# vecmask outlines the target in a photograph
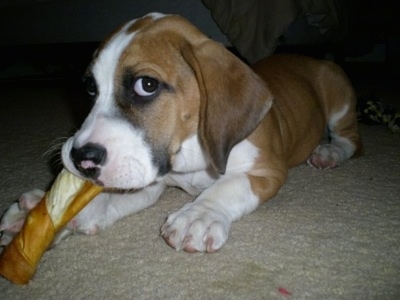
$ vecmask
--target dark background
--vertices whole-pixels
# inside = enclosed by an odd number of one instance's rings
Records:
[[[55,81],[67,87],[83,91],[81,76],[91,59],[91,55],[103,37],[115,27],[131,18],[138,17],[151,11],[175,12],[183,14],[203,30],[207,35],[228,45],[226,38],[218,29],[206,7],[199,1],[153,1],[146,7],[142,7],[139,1],[98,1],[90,0],[80,1],[50,0],[32,1],[4,1],[0,3],[0,31],[2,35],[0,42],[0,85],[5,86],[17,86],[22,83],[27,84],[54,84]],[[336,3],[346,3],[345,18],[346,24],[339,40],[319,39],[310,39],[309,28],[304,27],[300,18],[294,22],[282,38],[275,52],[296,53],[334,60],[343,67],[358,88],[362,82],[362,93],[377,93],[379,83],[384,81],[396,83],[400,77],[400,28],[399,24],[400,14],[395,1],[352,0],[347,1],[341,0]],[[399,100],[393,100],[395,107]]]

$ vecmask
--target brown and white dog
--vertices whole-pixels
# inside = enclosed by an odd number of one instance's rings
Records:
[[[127,23],[111,35],[100,47],[86,73],[90,95],[94,98],[94,106],[79,131],[62,146],[63,165],[77,175],[109,188],[137,191],[122,193],[104,193],[96,198],[70,222],[65,231],[77,231],[93,234],[125,216],[146,208],[156,202],[166,186],[178,186],[198,198],[169,216],[161,229],[161,235],[169,245],[177,250],[213,252],[221,248],[227,239],[231,223],[254,210],[265,201],[275,196],[287,177],[288,169],[306,161],[317,168],[334,168],[347,159],[360,153],[361,145],[355,112],[355,94],[347,78],[340,68],[332,63],[299,56],[271,56],[250,68],[219,44],[209,39],[186,20],[178,16],[153,13]],[[35,191],[21,197],[19,207],[13,206],[2,220],[3,243],[7,243],[7,237],[23,219],[20,208],[34,206],[43,193]],[[324,132],[329,133],[329,142],[320,145]]]

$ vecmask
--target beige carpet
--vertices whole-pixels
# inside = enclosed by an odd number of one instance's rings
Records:
[[[326,171],[315,170],[304,165],[292,170],[288,181],[277,197],[232,226],[230,238],[222,250],[214,254],[189,254],[172,250],[159,235],[159,229],[168,213],[176,210],[193,198],[176,189],[168,189],[155,206],[121,221],[110,229],[97,236],[72,236],[45,254],[31,283],[26,286],[16,286],[0,277],[0,299],[287,299],[400,299],[400,135],[391,134],[384,126],[363,126],[361,130],[365,146],[364,157],[350,161],[338,169]],[[46,151],[60,141],[58,137],[66,137],[78,125],[71,116],[71,104],[82,100],[65,87],[26,87],[25,82],[6,89],[0,89],[0,185],[1,189],[0,208],[1,212],[23,192],[35,188],[45,188],[53,176]]]

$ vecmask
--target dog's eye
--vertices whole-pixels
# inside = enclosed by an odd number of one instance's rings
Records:
[[[153,95],[158,91],[159,87],[159,83],[156,79],[149,77],[140,77],[135,81],[133,89],[134,89],[134,93],[138,96],[143,97],[148,97]]]
[[[92,97],[95,97],[97,94],[97,86],[95,81],[93,77],[90,76],[85,78],[86,90],[88,94]]]

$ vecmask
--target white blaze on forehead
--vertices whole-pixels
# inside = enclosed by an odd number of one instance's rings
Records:
[[[100,52],[92,68],[92,72],[96,80],[98,88],[99,97],[98,101],[101,111],[109,111],[113,106],[113,97],[115,81],[115,72],[121,55],[126,48],[132,41],[135,35],[135,32],[128,32],[128,29],[140,19],[136,19],[125,24],[120,31],[115,34]],[[150,17],[154,20],[167,16],[160,13],[150,13],[142,18]]]
[[[136,20],[128,23],[122,28],[120,32],[116,34],[100,52],[92,68],[92,72],[97,84],[98,90],[98,97],[95,108],[96,110],[109,111],[112,107],[114,88],[114,82],[115,72],[121,55],[134,37],[135,33],[128,34],[126,31]]]
[[[136,19],[127,23],[116,33],[114,35],[101,50],[93,64],[91,70],[97,85],[98,91],[98,95],[95,104],[80,130],[76,136],[76,145],[83,145],[90,137],[97,128],[97,122],[99,118],[103,118],[114,114],[116,109],[114,96],[115,88],[115,81],[116,71],[120,58],[122,54],[129,44],[133,42],[136,33],[127,31],[140,19]],[[151,13],[142,18],[150,17],[154,20],[167,16],[160,13]]]
[[[146,17],[150,17],[154,20],[160,19],[165,17],[169,15],[167,15],[162,13],[154,12],[152,13],[150,13],[145,16]]]
[[[111,39],[99,53],[91,69],[93,75],[96,82],[98,96],[95,101],[95,104],[82,126],[75,136],[75,145],[79,147],[86,143],[95,130],[97,130],[97,122],[99,118],[103,118],[108,115],[112,115],[115,111],[114,93],[115,89],[114,85],[115,81],[114,80],[117,66],[121,55],[134,37],[135,33],[128,34],[127,29],[137,20],[135,20],[126,24],[119,32],[114,35]]]

